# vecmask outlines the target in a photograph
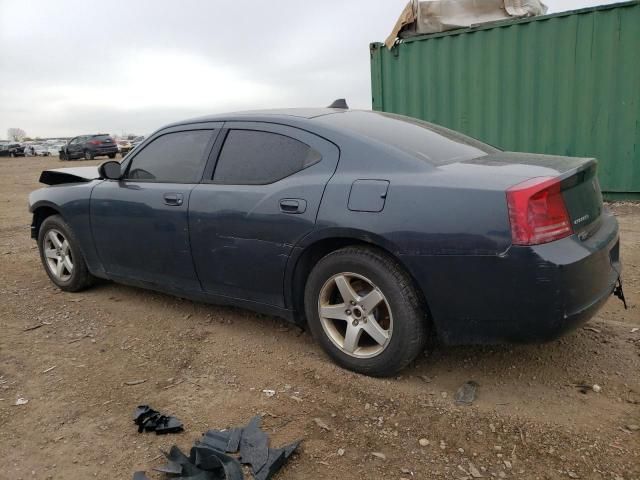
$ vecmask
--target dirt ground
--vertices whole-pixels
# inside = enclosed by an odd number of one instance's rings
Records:
[[[438,348],[394,379],[371,379],[341,369],[333,365],[307,334],[275,318],[236,309],[201,304],[107,282],[79,294],[62,293],[51,284],[41,266],[35,243],[29,237],[28,193],[38,187],[37,179],[42,168],[69,166],[55,158],[0,159],[0,166],[0,374],[0,479],[130,479],[135,470],[148,470],[163,463],[158,451],[175,444],[187,451],[206,429],[241,425],[259,413],[275,447],[302,437],[302,446],[278,475],[278,479],[334,478],[347,479],[500,478],[541,479],[571,478],[628,480],[640,478],[640,205],[613,204],[621,226],[625,289],[630,308],[626,312],[613,297],[592,321],[572,334],[550,344],[526,346]],[[180,435],[138,434],[131,417],[136,405],[145,403],[181,418],[187,430]],[[468,379],[479,383],[478,399],[469,407],[454,406],[453,393]],[[599,385],[602,391],[581,393],[575,384]],[[73,162],[72,166],[98,164],[98,160]],[[15,406],[18,397],[29,400],[27,404]],[[262,390],[273,389],[277,393],[269,398]]]

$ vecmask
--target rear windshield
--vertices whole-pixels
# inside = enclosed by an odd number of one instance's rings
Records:
[[[95,135],[91,137],[92,139],[103,140],[111,139],[110,135],[106,134],[102,134],[98,135]]]
[[[349,130],[390,145],[433,165],[441,165],[468,160],[499,152],[501,150],[459,133],[434,124],[408,117],[383,112],[352,111],[348,112],[317,117],[316,120]]]

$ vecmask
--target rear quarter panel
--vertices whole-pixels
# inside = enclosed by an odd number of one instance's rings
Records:
[[[437,168],[394,149],[387,150],[354,144],[341,146],[341,159],[336,174],[327,185],[317,220],[317,230],[336,227],[359,230],[383,238],[388,248],[401,255],[498,255],[509,247],[511,238],[505,194],[505,189],[513,180],[488,174],[480,167],[465,166],[465,170],[448,167]],[[389,182],[384,208],[379,212],[352,211],[348,207],[349,196],[353,182],[365,179],[385,180]]]

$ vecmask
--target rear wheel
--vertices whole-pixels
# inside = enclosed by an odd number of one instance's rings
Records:
[[[372,248],[348,247],[329,254],[318,262],[309,276],[305,290],[305,310],[310,329],[314,337],[328,354],[341,366],[360,373],[375,376],[390,376],[395,374],[416,358],[425,347],[428,331],[428,318],[410,279],[398,263],[386,254]]]
[[[94,159],[94,155],[91,151],[87,150],[85,150],[84,154],[84,158],[87,160],[92,160]]]
[[[94,278],[89,272],[77,240],[68,224],[58,215],[52,215],[44,220],[40,228],[38,238],[38,245],[42,263],[49,277],[61,290],[74,292],[81,290],[89,286],[93,283]]]
[[[108,158],[112,159],[116,157],[116,154],[114,153],[112,154],[108,154]]]

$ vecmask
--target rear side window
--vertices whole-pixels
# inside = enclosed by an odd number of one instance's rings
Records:
[[[206,160],[205,154],[212,132],[205,130],[196,131],[176,132],[163,135],[155,139],[136,155],[133,159],[126,178],[133,180],[137,180],[170,183],[196,183],[200,181]]]
[[[329,123],[334,126],[338,126],[392,146],[419,159],[435,166],[464,161],[500,152],[496,148],[455,131],[430,123],[409,117],[379,112],[350,111],[344,113],[317,117],[316,121]]]
[[[213,179],[214,183],[240,185],[256,185],[273,183],[297,172],[320,161],[322,156],[309,146],[297,140],[287,136],[269,132],[249,130],[230,130],[218,159]]]

